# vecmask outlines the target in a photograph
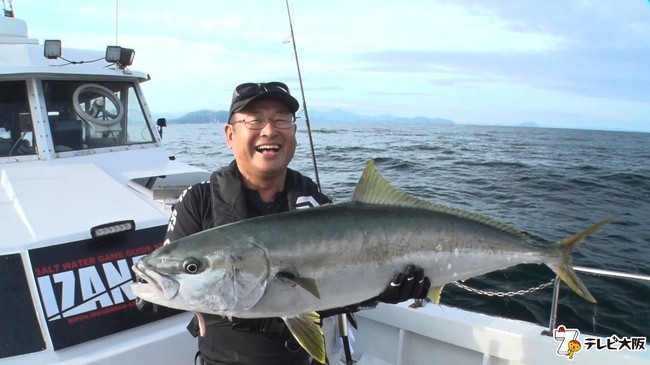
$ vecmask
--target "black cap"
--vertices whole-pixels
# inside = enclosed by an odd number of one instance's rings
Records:
[[[230,110],[230,115],[243,109],[252,101],[263,99],[274,99],[284,104],[291,112],[295,114],[299,108],[299,103],[295,98],[290,95],[289,89],[284,83],[278,82],[269,82],[265,83],[245,83],[238,86],[234,89]]]

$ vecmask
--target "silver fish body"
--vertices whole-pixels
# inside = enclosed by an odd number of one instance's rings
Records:
[[[431,299],[437,302],[440,291],[445,284],[523,263],[545,263],[555,271],[569,286],[586,300],[595,301],[573,271],[571,265],[571,251],[583,239],[610,221],[601,222],[576,235],[551,246],[534,246],[527,237],[513,228],[495,220],[476,214],[423,201],[403,193],[394,188],[377,173],[371,161],[365,171],[350,202],[260,217],[226,225],[205,231],[174,241],[145,257],[134,266],[134,271],[148,283],[134,283],[132,289],[135,294],[148,301],[178,309],[246,318],[283,317],[287,321],[307,313],[354,304],[375,297],[386,288],[394,274],[403,270],[406,265],[413,264],[422,268],[432,284]],[[302,335],[296,335],[300,343],[319,360],[320,350],[314,350],[313,339],[301,341]]]

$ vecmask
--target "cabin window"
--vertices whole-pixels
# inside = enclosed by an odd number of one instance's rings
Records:
[[[154,137],[146,118],[133,84],[128,82],[98,82],[44,81],[43,86],[52,136],[56,152],[134,145],[155,142]]]
[[[23,155],[31,155],[36,153],[36,144],[33,133],[32,122],[28,100],[26,84],[25,81],[9,81],[7,82],[0,82],[0,157],[16,156]]]

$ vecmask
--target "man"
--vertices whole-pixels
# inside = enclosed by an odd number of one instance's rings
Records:
[[[253,217],[295,209],[299,206],[327,204],[332,201],[320,192],[316,184],[310,179],[288,168],[296,147],[296,135],[295,114],[299,107],[298,101],[290,95],[288,87],[280,82],[246,83],[238,86],[233,93],[229,122],[224,129],[228,147],[233,151],[234,160],[228,167],[213,173],[209,181],[192,186],[183,193],[173,211],[165,239],[165,244],[180,238],[217,226]],[[280,318],[258,319],[230,319],[204,314],[206,321],[206,334],[199,337],[199,352],[197,358],[201,364],[296,364],[305,365],[309,363],[309,356],[298,344]],[[416,297],[423,298],[428,290],[429,280],[422,275],[422,271],[409,267],[405,273],[398,274],[385,293],[374,299],[392,303]],[[355,306],[321,314],[325,316],[359,309]],[[193,335],[198,335],[198,326],[195,320],[187,327]]]

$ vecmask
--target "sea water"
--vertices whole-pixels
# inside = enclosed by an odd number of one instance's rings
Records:
[[[617,220],[586,240],[574,253],[574,265],[646,275],[650,275],[650,133],[480,126],[386,123],[312,123],[311,129],[321,187],[335,202],[349,199],[357,180],[369,159],[374,159],[380,173],[399,189],[422,199],[480,213],[513,225],[541,244],[550,244],[580,231],[597,222],[614,216]],[[599,277],[579,274],[598,302],[595,306],[584,301],[563,284],[561,288],[557,323],[589,333],[611,336],[650,336],[650,283]],[[170,153],[180,160],[211,171],[227,165],[233,157],[225,142],[224,124],[173,124],[164,130],[164,142]],[[442,294],[442,303],[475,311],[524,320],[548,326],[553,287],[520,296],[489,296],[472,293],[448,284]],[[545,265],[520,265],[465,281],[471,287],[494,292],[517,292],[546,283],[555,276]],[[291,167],[315,179],[307,128],[299,123],[297,135],[299,143]]]

